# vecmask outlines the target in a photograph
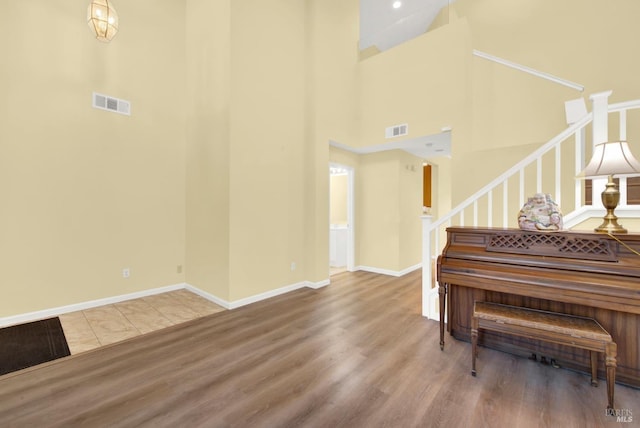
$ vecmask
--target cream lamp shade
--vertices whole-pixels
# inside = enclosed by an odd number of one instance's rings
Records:
[[[604,190],[601,195],[603,205],[607,211],[603,219],[603,223],[595,229],[596,232],[609,233],[624,233],[628,232],[617,221],[617,217],[614,213],[615,208],[617,207],[620,199],[620,193],[613,179],[613,175],[640,175],[640,163],[635,158],[631,152],[627,142],[623,141],[599,143],[594,148],[594,153],[589,163],[579,175],[585,178],[608,177],[608,181]]]
[[[87,17],[88,26],[93,32],[98,40],[104,42],[109,42],[116,34],[118,30],[118,15],[112,3],[108,0],[92,0],[89,6],[88,5]]]
[[[598,144],[594,147],[594,153],[589,163],[581,173],[580,175],[586,178],[592,178],[613,175],[631,175],[640,174],[640,163],[632,154],[626,141],[620,141],[616,142],[609,142]]]

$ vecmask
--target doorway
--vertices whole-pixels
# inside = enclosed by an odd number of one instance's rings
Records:
[[[329,264],[330,276],[344,271],[354,271],[354,168],[344,165],[331,163],[329,168],[330,182],[329,192],[330,196]]]

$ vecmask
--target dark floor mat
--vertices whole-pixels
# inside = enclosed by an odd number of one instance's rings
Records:
[[[48,319],[2,328],[0,330],[0,375],[5,374],[70,355],[68,346],[59,318],[55,317]]]

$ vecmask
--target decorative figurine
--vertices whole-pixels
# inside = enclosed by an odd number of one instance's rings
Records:
[[[563,227],[562,215],[558,207],[549,194],[537,193],[527,201],[518,214],[518,224],[521,230],[531,230],[554,231],[561,230]]]

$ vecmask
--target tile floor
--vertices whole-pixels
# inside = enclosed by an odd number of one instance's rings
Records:
[[[71,354],[76,354],[186,321],[221,311],[226,309],[200,296],[185,289],[173,291],[71,313],[64,314],[59,316]]]
[[[188,290],[182,289],[108,305],[60,315],[60,319],[71,354],[76,354],[186,321],[221,311],[226,309]],[[346,267],[331,267],[330,276],[346,271]]]

